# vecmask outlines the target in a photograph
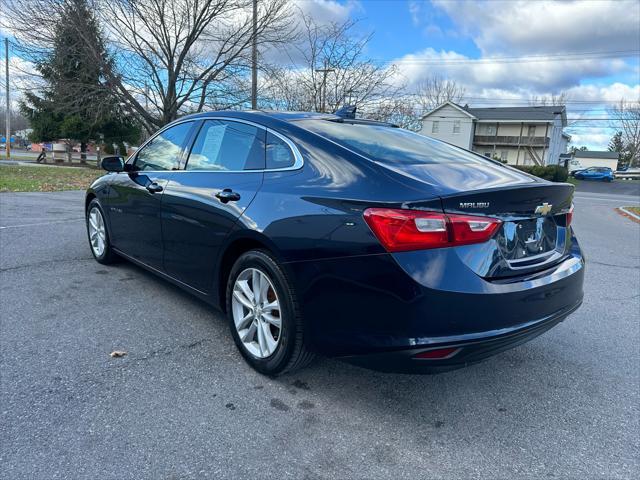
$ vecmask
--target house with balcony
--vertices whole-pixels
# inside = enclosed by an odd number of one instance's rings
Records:
[[[560,155],[566,152],[570,136],[562,131],[567,125],[566,110],[565,106],[494,107],[490,108],[474,108],[458,105],[452,102],[446,102],[423,116],[421,134],[444,141],[481,154],[514,165],[551,165],[560,163]]]

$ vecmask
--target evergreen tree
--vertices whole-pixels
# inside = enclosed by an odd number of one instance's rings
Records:
[[[32,123],[32,141],[51,141],[62,137],[81,143],[81,151],[85,153],[87,141],[96,140],[101,133],[107,141],[136,143],[140,135],[140,128],[124,114],[111,92],[101,69],[110,62],[97,22],[86,0],[72,0],[67,2],[56,26],[54,44],[49,56],[36,65],[46,84],[40,96],[30,93],[26,93],[26,101],[20,106]],[[97,53],[104,60],[100,62],[92,61]]]
[[[628,148],[625,144],[623,138],[623,134],[620,130],[614,134],[608,146],[608,150],[614,152],[618,152],[620,155],[619,160],[622,165],[626,165],[630,163],[631,158],[631,154]]]
[[[624,143],[622,137],[622,131],[621,133],[620,131],[615,133],[608,145],[608,150],[614,152],[623,152],[624,150]]]
[[[582,146],[578,147],[576,146],[572,146],[568,149],[570,153],[574,153],[578,151],[588,151],[588,149],[586,146]]]

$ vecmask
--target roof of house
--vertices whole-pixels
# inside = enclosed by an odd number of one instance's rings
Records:
[[[490,120],[501,121],[535,121],[546,122],[555,120],[558,114],[562,115],[563,124],[566,123],[566,110],[565,106],[537,106],[515,107],[500,107],[472,108],[465,105],[464,107],[452,102],[447,101],[425,114],[423,118],[427,117],[447,105],[451,106],[477,120],[484,121]]]
[[[574,155],[577,158],[589,158],[610,159],[619,159],[619,152],[603,151],[585,151],[577,150]]]
[[[558,114],[565,114],[565,106],[529,106],[527,107],[503,107],[481,108],[467,108],[466,110],[480,120],[513,120],[526,121],[530,120],[551,121],[555,119]]]
[[[446,101],[425,114],[423,115],[423,119],[428,116],[432,114],[446,106],[450,106],[464,114],[472,118],[477,119],[474,115],[470,113],[468,109],[450,101]]]

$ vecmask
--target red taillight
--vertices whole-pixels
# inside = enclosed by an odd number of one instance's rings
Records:
[[[452,241],[454,245],[460,245],[484,242],[491,238],[500,225],[502,221],[492,218],[456,215],[447,215],[452,229]]]
[[[572,204],[569,211],[566,215],[566,225],[567,229],[571,224],[573,215],[574,208],[573,204]]]
[[[501,224],[501,220],[485,217],[458,215],[402,209],[371,208],[364,211],[364,219],[387,251],[394,252],[449,247],[484,242],[490,239]]]
[[[435,349],[424,351],[413,356],[413,358],[422,359],[447,359],[452,357],[462,349],[455,347]]]

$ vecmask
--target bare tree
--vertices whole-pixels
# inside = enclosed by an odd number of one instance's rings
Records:
[[[448,101],[455,103],[460,103],[463,99],[466,93],[465,89],[454,80],[446,78],[436,74],[429,78],[418,83],[416,89],[415,98],[422,115],[432,110],[438,106]]]
[[[414,100],[410,96],[404,95],[394,97],[382,100],[373,105],[369,105],[364,112],[365,117],[371,119],[390,123],[409,130],[418,131],[422,127],[420,113],[414,104]]]
[[[640,166],[640,101],[627,101],[622,99],[619,103],[608,110],[611,126],[622,133],[621,135],[624,146],[625,153],[629,160],[631,166]]]
[[[356,31],[357,21],[351,19],[341,23],[318,24],[311,16],[301,14],[297,42],[288,52],[290,66],[272,66],[269,71],[267,91],[269,96],[261,102],[267,107],[291,110],[333,111],[346,104],[352,104],[362,108],[381,99],[394,95],[399,89],[391,82],[396,70],[395,66],[388,67],[379,65],[365,55],[366,47],[371,38],[371,34],[358,36]]]
[[[248,100],[248,85],[238,79],[247,77],[252,39],[252,0],[90,0],[103,29],[107,48],[110,54],[107,58],[96,51],[93,60],[101,64],[106,84],[126,110],[137,117],[147,129],[152,130],[173,120],[181,114],[242,104]],[[14,33],[19,40],[24,53],[35,61],[53,44],[52,19],[60,18],[63,4],[69,0],[3,0],[6,4],[0,23]],[[258,14],[257,37],[259,46],[288,41],[288,33],[292,27],[292,20],[286,0],[261,0]]]
[[[161,125],[176,118],[179,112],[186,111],[198,112],[210,105],[225,104],[231,106],[246,101],[248,94],[230,95],[235,91],[233,79],[247,73],[252,34],[251,0],[106,0],[102,5],[102,17],[117,46],[124,52],[117,59],[118,65],[125,66],[112,76],[114,86],[131,107],[150,124]],[[286,41],[290,22],[286,14],[286,0],[268,0],[260,3],[257,31],[258,44]],[[146,111],[145,103],[151,104],[153,112]],[[136,75],[124,75],[133,71]]]
[[[566,106],[568,99],[568,94],[563,91],[558,94],[545,95],[541,96],[537,95],[534,95],[529,98],[529,105],[534,106]]]

